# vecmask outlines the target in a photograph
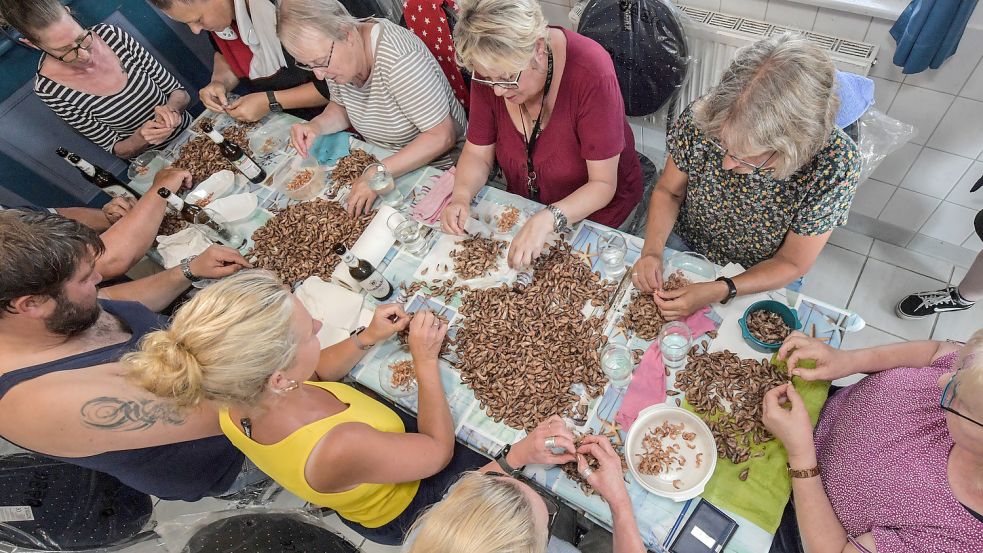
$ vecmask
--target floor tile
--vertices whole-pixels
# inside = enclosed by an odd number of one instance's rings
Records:
[[[858,213],[874,218],[878,218],[897,189],[896,186],[870,178],[860,184],[857,188],[851,206],[851,212]]]
[[[939,314],[935,329],[932,338],[936,340],[955,340],[965,342],[978,330],[983,328],[983,305],[979,302],[973,307],[964,311],[945,313]]]
[[[923,254],[952,263],[957,267],[969,267],[975,261],[976,255],[967,245],[958,245],[946,242],[920,234],[918,234],[906,245],[906,249],[918,253]]]
[[[901,146],[899,149],[882,159],[870,177],[886,183],[896,185],[900,184],[919,155],[923,147],[914,143],[908,142]]]
[[[158,522],[168,522],[180,516],[192,514],[205,513],[233,508],[235,503],[217,498],[207,497],[195,502],[161,500],[155,505],[154,512],[155,517]]]
[[[833,230],[829,239],[829,243],[866,256],[869,252],[873,244],[873,238],[853,231],[843,227],[839,227]]]
[[[849,300],[862,269],[865,261],[865,256],[833,245],[827,245],[822,251],[811,269],[807,274],[802,291],[805,295],[813,297],[836,306],[846,306]]]
[[[895,312],[895,306],[902,297],[913,292],[938,289],[944,285],[944,281],[930,278],[875,259],[868,259],[848,307],[865,319],[868,325],[907,340],[928,339],[932,332],[935,316],[913,321],[899,318]]]
[[[946,283],[951,276],[954,265],[945,261],[877,240],[875,240],[870,253],[870,257]]]
[[[933,197],[899,187],[878,217],[879,220],[910,231],[915,232],[925,223],[941,202],[939,198]]]
[[[904,339],[889,333],[873,327],[869,325],[857,332],[847,332],[843,340],[842,345],[842,349],[853,350],[874,347],[906,341]]]

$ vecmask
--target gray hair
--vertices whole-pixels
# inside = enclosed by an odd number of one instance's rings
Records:
[[[315,32],[333,41],[344,41],[351,30],[355,28],[358,22],[338,0],[282,0],[279,5],[277,16],[277,32],[281,41],[287,49],[291,51],[295,47],[310,39],[310,33]]]
[[[834,128],[839,102],[836,86],[835,68],[827,53],[803,36],[787,33],[758,41],[741,49],[722,77],[720,83],[693,106],[694,123],[704,132],[725,142],[727,147],[746,152],[777,151],[774,175],[778,180],[787,178],[810,161],[828,141]]]

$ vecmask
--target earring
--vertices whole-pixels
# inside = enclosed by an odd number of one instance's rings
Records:
[[[289,384],[285,387],[278,389],[271,390],[278,395],[282,395],[290,392],[297,389],[301,385],[297,381],[292,379],[288,379]]]

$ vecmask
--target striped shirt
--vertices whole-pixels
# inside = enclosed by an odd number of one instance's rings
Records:
[[[374,19],[379,30],[374,63],[368,81],[360,88],[351,83],[342,85],[329,83],[331,101],[344,107],[354,129],[369,142],[386,149],[399,151],[423,132],[436,127],[449,113],[452,117],[457,137],[455,147],[429,164],[442,169],[450,168],[456,162],[465,141],[466,116],[436,60],[420,39],[410,31],[385,19]]]
[[[100,23],[91,30],[101,38],[116,55],[127,75],[126,84],[120,92],[106,96],[85,93],[59,83],[41,74],[41,70],[46,54],[40,60],[34,88],[36,94],[50,109],[78,132],[112,154],[115,143],[130,137],[145,123],[155,117],[154,107],[166,105],[170,93],[182,88],[179,82],[145,49],[130,35],[118,27]],[[158,150],[179,135],[192,121],[191,115],[185,110],[182,123],[164,143],[152,147]]]

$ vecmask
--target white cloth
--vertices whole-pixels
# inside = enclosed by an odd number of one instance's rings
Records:
[[[157,236],[158,245],[157,250],[162,258],[163,266],[167,269],[178,266],[183,259],[193,255],[199,255],[213,243],[198,229],[191,226],[169,236]]]
[[[364,297],[341,286],[323,281],[320,277],[313,276],[305,280],[295,291],[295,296],[307,309],[314,318],[320,320],[322,324],[322,330],[317,335],[322,348],[338,343],[348,338],[352,330],[358,327],[362,318]]]
[[[276,6],[268,0],[234,0],[235,15],[241,41],[254,53],[250,64],[249,78],[255,78],[269,77],[287,65],[282,46],[276,32]]]

